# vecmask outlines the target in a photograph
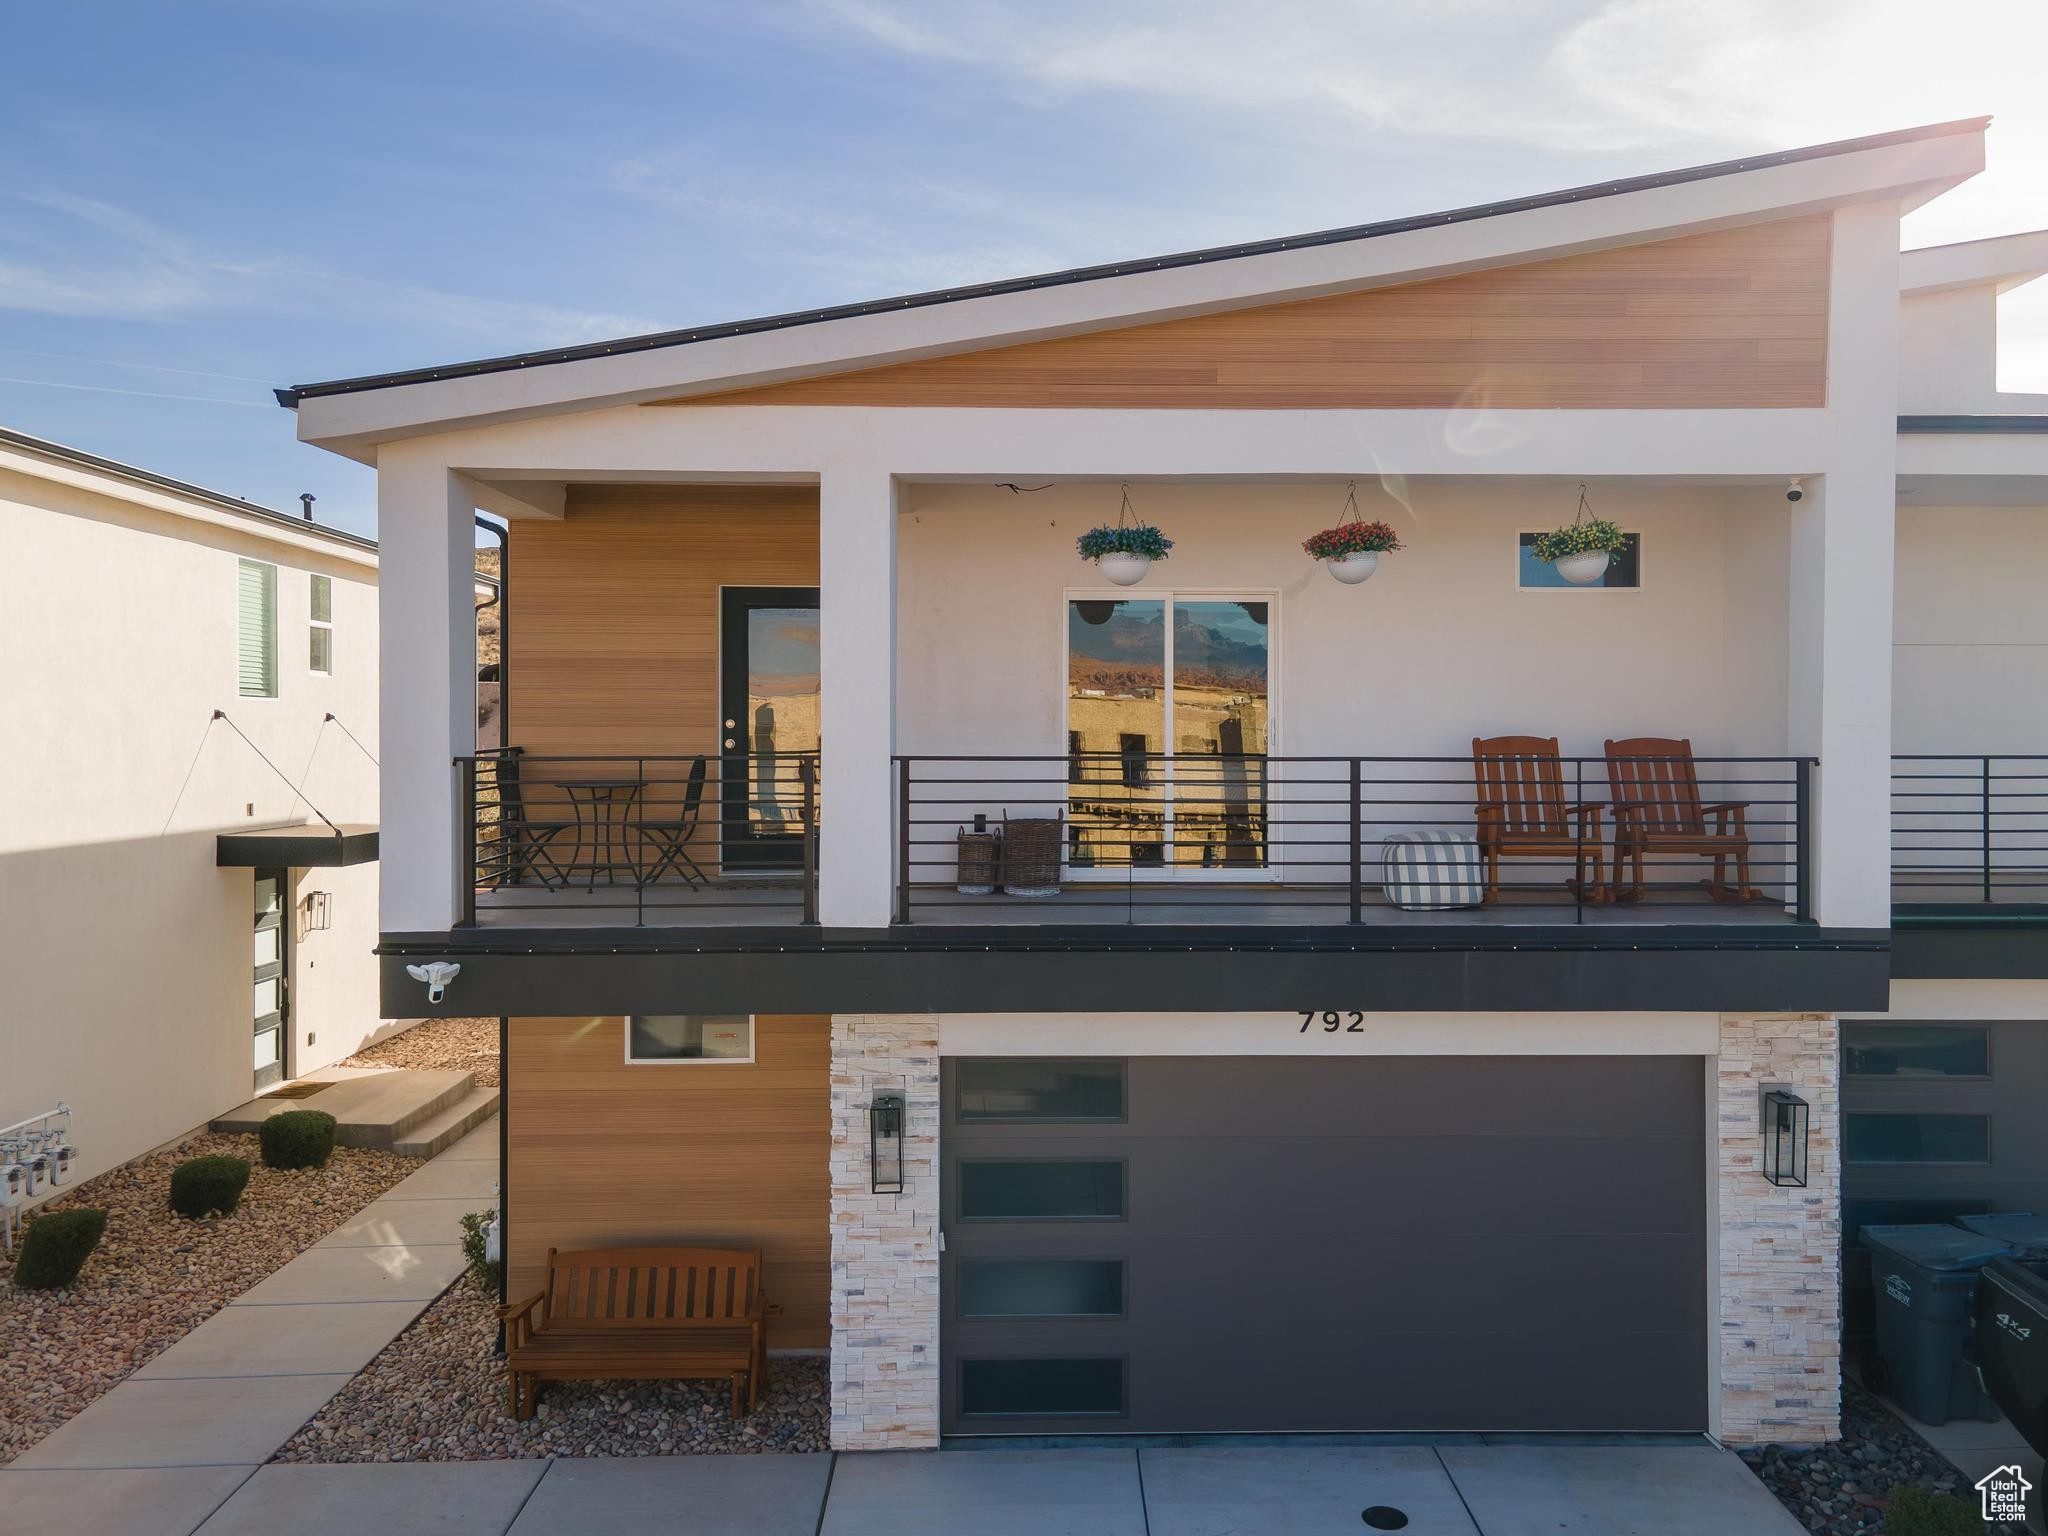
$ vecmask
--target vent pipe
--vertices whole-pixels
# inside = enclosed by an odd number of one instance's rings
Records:
[[[310,523],[314,519],[313,506],[316,499],[314,493],[300,493],[299,498],[302,504],[303,518]]]

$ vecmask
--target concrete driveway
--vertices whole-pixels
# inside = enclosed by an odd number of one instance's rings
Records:
[[[1430,1536],[1799,1536],[1801,1528],[1737,1458],[1705,1444],[1644,1446],[1494,1445],[1012,1450],[365,1465],[106,1471],[0,1470],[0,1532],[76,1529],[112,1536],[260,1536],[283,1528],[301,1536],[524,1536],[587,1531],[614,1536],[1156,1536],[1352,1536],[1380,1529]]]

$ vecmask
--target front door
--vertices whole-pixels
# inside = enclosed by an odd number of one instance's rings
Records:
[[[260,1091],[283,1080],[289,1023],[287,960],[287,933],[284,921],[289,889],[288,872],[281,869],[259,869],[254,872],[252,1013],[254,1087]]]
[[[819,596],[816,587],[726,588],[721,591],[721,858],[726,872],[801,868],[804,796],[799,764],[818,753],[820,738]]]

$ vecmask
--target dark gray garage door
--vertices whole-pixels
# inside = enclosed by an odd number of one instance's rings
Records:
[[[1263,1058],[949,1059],[944,1064],[944,1421],[949,1434],[1283,1431],[1688,1431],[1706,1427],[1704,1083],[1699,1058]]]

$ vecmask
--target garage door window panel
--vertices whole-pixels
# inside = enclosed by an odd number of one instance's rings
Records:
[[[968,1359],[960,1363],[962,1414],[967,1417],[1117,1417],[1125,1412],[1125,1362],[1119,1358],[1045,1358],[1041,1359]]]
[[[960,1123],[1122,1123],[1126,1117],[1125,1064],[1120,1060],[1065,1060],[1053,1058],[997,1059],[978,1058],[959,1061],[955,1075],[956,1116]]]
[[[1119,1259],[1057,1259],[981,1259],[964,1261],[958,1266],[959,1314],[964,1319],[1119,1318],[1125,1315],[1124,1263]]]
[[[1905,1025],[1882,1023],[1845,1023],[1843,1069],[1848,1077],[1894,1080],[1955,1079],[1986,1079],[1991,1075],[1990,1030],[1985,1026]]]
[[[1990,1117],[1981,1115],[1929,1113],[1852,1113],[1847,1116],[1846,1155],[1849,1163],[1984,1165],[1990,1162]]]
[[[1123,1160],[1007,1160],[963,1161],[958,1165],[958,1211],[962,1222],[1120,1221],[1126,1216],[1126,1169]]]

